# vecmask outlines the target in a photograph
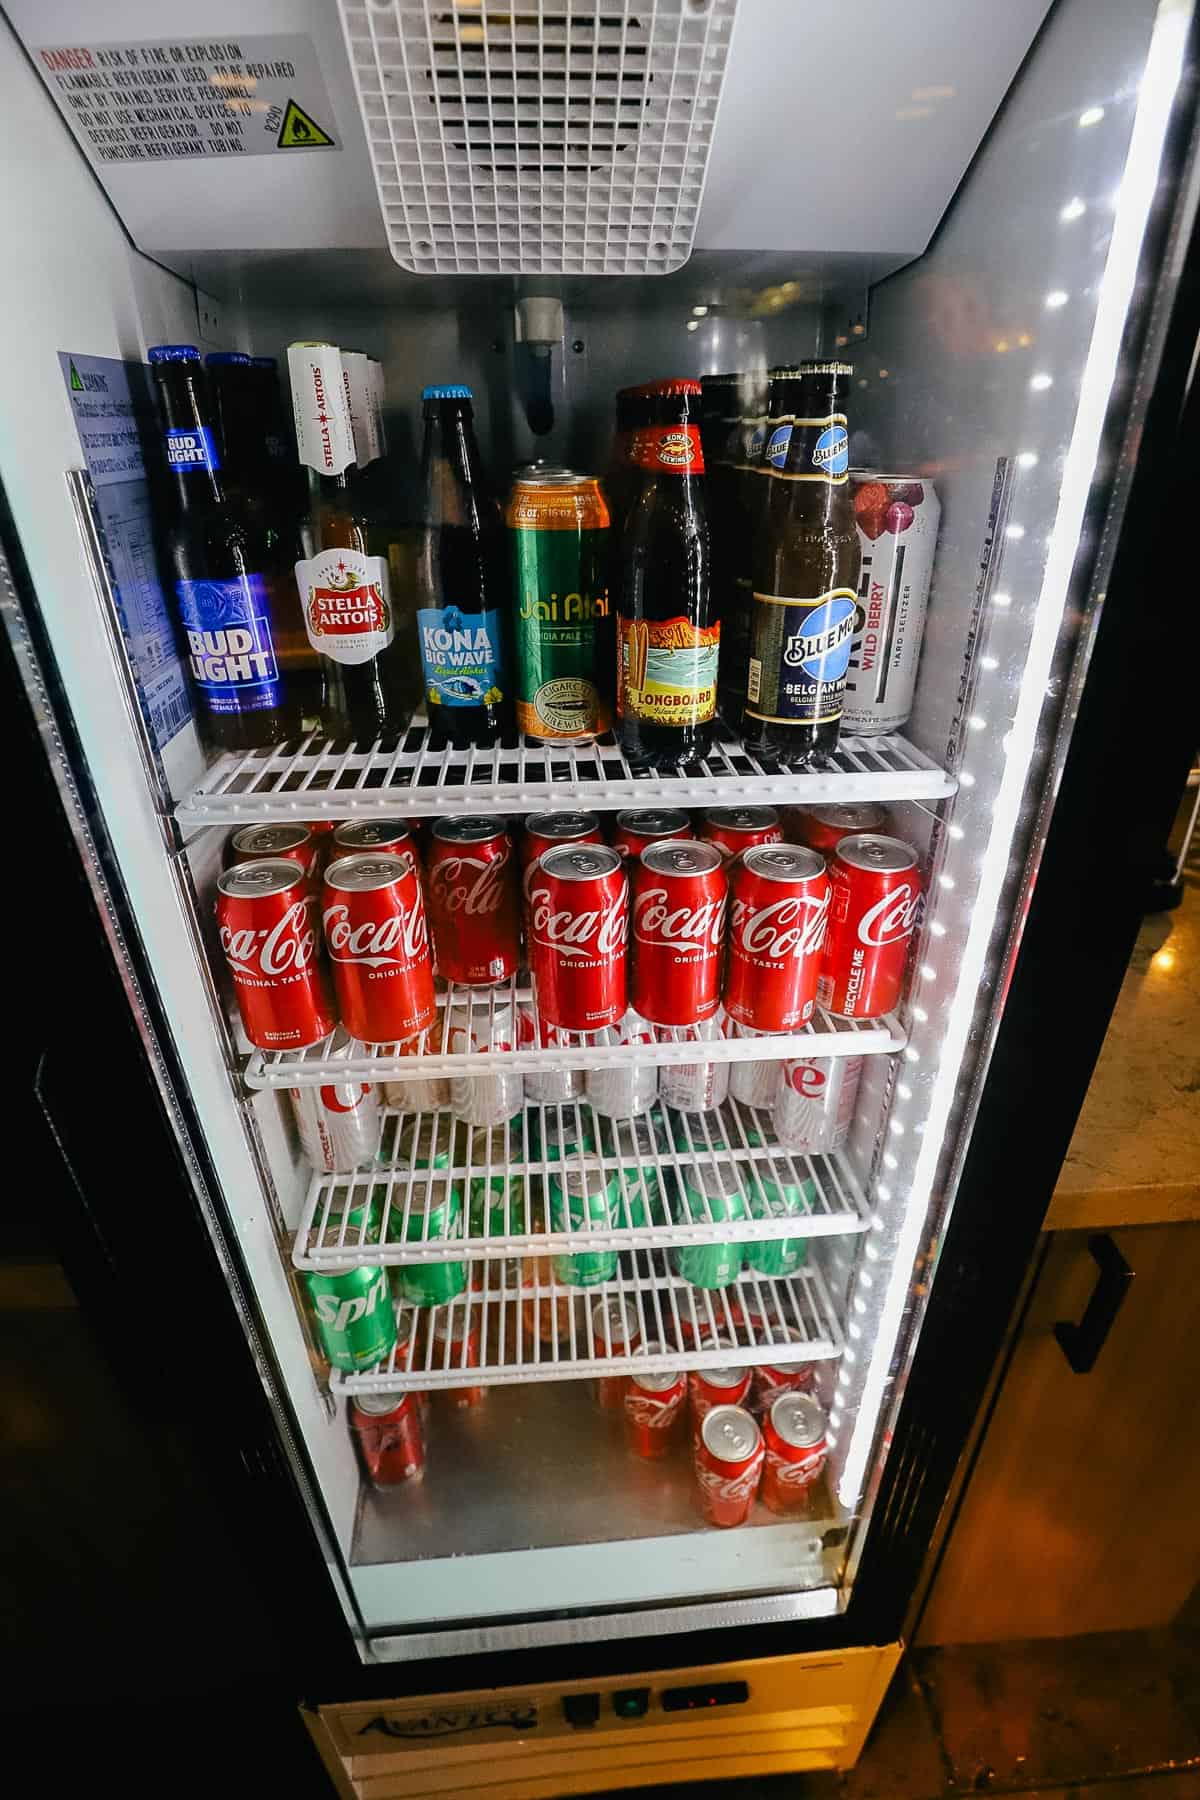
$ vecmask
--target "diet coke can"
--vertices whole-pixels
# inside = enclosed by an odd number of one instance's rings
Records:
[[[586,1077],[586,1095],[595,1112],[617,1119],[631,1118],[648,1111],[656,1100],[659,1090],[659,1070],[652,1061],[635,1059],[610,1068],[588,1070]],[[636,1012],[628,1011],[620,1023],[601,1035],[600,1042],[624,1045],[650,1045],[656,1042],[653,1027]]]
[[[640,1329],[636,1308],[632,1301],[613,1298],[597,1302],[591,1313],[592,1355],[601,1362],[630,1355],[641,1344]],[[619,1411],[623,1409],[629,1379],[626,1373],[604,1375],[597,1380],[595,1390],[597,1403],[604,1411]]]
[[[706,811],[700,833],[701,838],[718,846],[726,860],[732,859],[753,846],[783,843],[783,833],[778,810],[768,806],[744,806],[728,808],[714,808]]]
[[[409,826],[404,820],[362,820],[339,823],[334,831],[331,858],[370,851],[397,855],[415,874],[420,875],[420,863],[416,844]]]
[[[470,1124],[492,1126],[504,1124],[517,1115],[524,1105],[524,1076],[505,1068],[500,1056],[495,1071],[481,1076],[454,1075],[450,1082],[451,1107],[457,1116]],[[516,1047],[516,1021],[511,1004],[453,1006],[445,1027],[446,1053],[510,1051]]]
[[[229,966],[245,1035],[254,1046],[268,1050],[305,1048],[327,1037],[337,1022],[319,945],[315,898],[302,868],[289,859],[274,858],[235,865],[219,877],[216,910],[221,944]]]
[[[233,834],[229,848],[230,866],[249,861],[278,857],[294,861],[302,868],[309,880],[315,879],[319,857],[318,840],[312,828],[305,824],[278,823],[244,827]]]
[[[630,1450],[647,1460],[656,1460],[665,1456],[670,1449],[687,1400],[688,1388],[686,1375],[680,1371],[658,1371],[640,1370],[630,1374],[623,1401],[625,1440]],[[647,1355],[666,1355],[667,1347],[660,1342],[651,1342],[644,1347]]]
[[[512,978],[520,962],[517,896],[511,839],[502,822],[480,816],[437,820],[432,829],[427,869],[428,901],[437,971],[444,980],[466,986],[489,986]]]
[[[733,1062],[730,1067],[729,1097],[757,1110],[769,1110],[774,1106],[784,1064],[779,1060],[747,1059]],[[736,1038],[750,1038],[770,1035],[741,1024],[734,1024],[732,1035]]]
[[[530,926],[529,954],[539,1013],[546,1024],[573,1033],[595,1032],[615,1024],[626,1012],[626,942],[628,923],[628,886],[620,855],[607,846],[588,843],[561,846],[545,852],[533,867],[529,886]]]
[[[828,1455],[825,1416],[818,1402],[808,1394],[790,1393],[777,1398],[764,1416],[762,1429],[765,1447],[762,1492],[763,1504],[774,1513],[786,1513],[802,1510],[806,1505],[809,1492],[823,1469]]]
[[[711,844],[670,840],[650,845],[632,865],[632,1005],[637,1012],[657,1025],[690,1026],[712,1018],[719,1005],[723,938],[727,900],[727,882],[720,851]]]
[[[763,1438],[751,1414],[741,1406],[717,1405],[705,1414],[694,1448],[694,1466],[701,1512],[709,1523],[726,1528],[743,1524],[749,1513],[761,1478],[764,1456]]]
[[[815,806],[792,809],[792,820],[797,840],[827,857],[832,854],[843,837],[864,832],[881,832],[887,830],[888,816],[885,808],[875,803],[857,803],[838,806]]]
[[[612,846],[624,857],[635,859],[652,843],[669,839],[693,838],[694,834],[691,823],[686,813],[679,809],[662,808],[622,811],[617,814]]]
[[[830,1154],[842,1148],[848,1135],[864,1059],[860,1057],[795,1059],[785,1062],[771,1120],[780,1146],[809,1155]]]
[[[523,1079],[526,1104],[560,1105],[580,1099],[584,1092],[584,1077],[582,1071],[565,1067],[551,1067],[525,1073]],[[518,1041],[521,1047],[566,1048],[572,1036],[541,1020],[529,1002],[522,1002],[518,1008]]]
[[[431,1028],[437,1015],[433,977],[422,889],[411,861],[385,852],[343,856],[327,865],[324,877],[324,937],[332,966],[342,1021],[351,1036],[367,1044],[399,1043]]]
[[[664,1104],[682,1112],[706,1112],[720,1107],[728,1097],[730,1082],[730,1064],[726,1061],[707,1061],[692,1063],[667,1063],[659,1070],[659,1095]],[[695,1026],[690,1034],[698,1040],[717,1039],[723,1037],[723,1021],[713,1018]]]
[[[873,834],[855,834],[840,841],[830,863],[832,894],[818,994],[819,1003],[837,1016],[867,1019],[877,1018],[897,1007],[901,998],[910,940],[920,909],[922,891],[915,851],[897,839]]]
[[[780,845],[752,847],[731,865],[729,953],[724,1002],[727,1013],[737,1022],[765,1033],[800,1030],[813,1015],[830,899],[830,883],[822,856],[808,848]]]
[[[329,1173],[345,1173],[374,1163],[380,1139],[380,1114],[377,1090],[372,1084],[358,1082],[289,1089],[303,1152],[315,1171]]]

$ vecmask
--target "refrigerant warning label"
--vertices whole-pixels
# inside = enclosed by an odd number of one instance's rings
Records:
[[[341,148],[311,37],[294,34],[271,34],[222,41],[178,40],[44,47],[33,52],[44,79],[93,158],[100,162],[151,161],[203,157],[227,157]]]

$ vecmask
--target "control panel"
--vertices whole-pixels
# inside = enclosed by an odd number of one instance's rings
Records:
[[[655,1705],[664,1713],[696,1712],[747,1704],[750,1698],[750,1688],[745,1680],[695,1682],[685,1686],[664,1687],[656,1692],[649,1687],[618,1688],[603,1694],[599,1692],[569,1693],[562,1698],[562,1713],[567,1723],[574,1729],[588,1729],[598,1725],[606,1701],[616,1719],[636,1721],[645,1719]]]

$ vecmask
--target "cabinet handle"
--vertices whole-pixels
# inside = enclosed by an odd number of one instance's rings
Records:
[[[1095,1233],[1088,1238],[1088,1249],[1097,1266],[1097,1278],[1080,1322],[1060,1321],[1054,1325],[1054,1335],[1072,1371],[1078,1374],[1087,1374],[1092,1370],[1127,1294],[1134,1272],[1108,1233]]]

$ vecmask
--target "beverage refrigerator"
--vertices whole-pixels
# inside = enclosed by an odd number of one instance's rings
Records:
[[[160,1396],[177,1444],[210,1474],[288,1641],[295,1694],[340,1793],[533,1795],[852,1764],[886,1689],[1119,982],[1195,736],[1186,690],[1194,632],[1182,554],[1193,421],[1196,25],[1190,0],[1016,0],[977,19],[947,0],[777,8],[767,0],[533,0],[519,13],[476,0],[156,0],[10,0],[1,50],[11,168],[0,202],[10,254],[1,461],[9,704],[46,832],[74,846],[37,905],[73,957],[88,1016],[42,989],[28,1016],[42,1050],[36,1090],[72,1172],[80,1291],[131,1385]],[[278,357],[301,338],[361,347],[385,369],[388,458],[373,471],[372,504],[394,522],[399,586],[416,518],[421,387],[467,383],[492,479],[535,459],[603,469],[618,387],[827,357],[851,362],[850,461],[939,499],[940,527],[912,714],[897,733],[846,737],[820,766],[796,769],[752,753],[724,726],[702,762],[642,774],[614,742],[435,749],[420,713],[400,738],[213,752],[197,729],[151,524],[161,499],[145,352],[162,340]],[[216,886],[231,831],[252,824],[595,811],[754,805],[883,806],[891,833],[917,850],[925,893],[900,1006],[866,1022],[821,1011],[790,1036],[706,1039],[703,1060],[862,1059],[843,1147],[805,1159],[804,1254],[786,1276],[745,1269],[723,1290],[691,1287],[674,1253],[724,1241],[729,1221],[675,1204],[690,1173],[786,1161],[766,1116],[745,1105],[664,1117],[633,1158],[658,1199],[632,1221],[585,1223],[537,1205],[557,1167],[545,1110],[531,1102],[487,1162],[447,1166],[516,1198],[499,1212],[439,1214],[408,1151],[406,1091],[435,1104],[457,1077],[693,1067],[699,1053],[685,1028],[639,1043],[542,1043],[524,972],[492,998],[443,986],[440,1008],[512,1006],[531,1028],[482,1053],[449,1034],[416,1058],[334,1037],[301,1052],[254,1049],[241,1033],[216,934]],[[597,1380],[721,1365],[805,1367],[827,1426],[828,1461],[801,1509],[718,1530],[701,1517],[686,1443],[659,1462],[637,1458],[595,1400]],[[429,1267],[465,1262],[461,1333],[421,1333],[365,1369],[331,1369],[312,1306],[313,1278]],[[367,1173],[316,1174],[302,1153],[287,1090],[379,1083],[384,1101],[378,1156]],[[349,1419],[356,1396],[423,1394],[424,1477],[388,1489],[366,1480]],[[609,1279],[561,1299],[547,1261],[585,1251],[611,1255]],[[557,1152],[582,1176],[614,1154],[584,1132]],[[627,1302],[636,1333],[593,1337],[593,1305]],[[767,1215],[745,1221],[746,1253],[797,1231]],[[380,1236],[374,1204],[403,1222]]]

